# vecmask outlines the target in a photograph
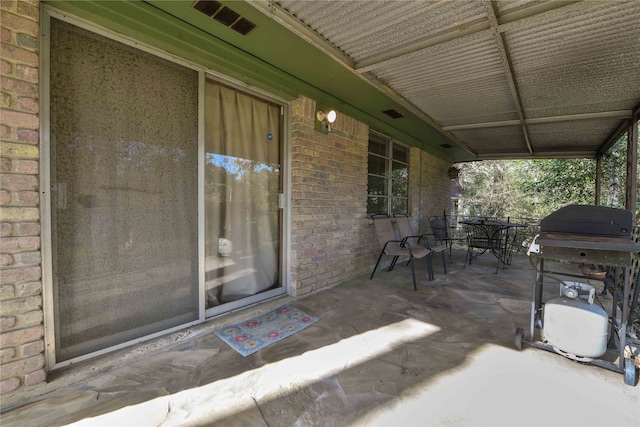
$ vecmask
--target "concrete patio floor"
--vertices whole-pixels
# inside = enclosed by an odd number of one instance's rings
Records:
[[[424,260],[417,260],[418,292],[413,291],[409,268],[402,263],[393,272],[379,271],[371,281],[367,275],[299,299],[288,297],[276,299],[165,337],[51,374],[49,383],[40,388],[41,395],[0,415],[1,426],[56,426],[69,424],[87,426],[338,426],[351,425],[414,426],[436,425],[471,426],[485,425],[578,426],[636,426],[640,424],[640,387],[625,386],[622,374],[568,360],[562,356],[525,345],[520,352],[513,345],[516,327],[529,328],[532,272],[527,257],[517,257],[511,267],[494,275],[495,259],[486,254],[463,269],[464,251],[454,251],[452,258],[447,258],[449,274],[443,275],[439,256],[434,259],[436,281],[427,281]],[[320,319],[302,331],[244,358],[220,340],[213,331],[227,324],[245,320],[287,303]]]

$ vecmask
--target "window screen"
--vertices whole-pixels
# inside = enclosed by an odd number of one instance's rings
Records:
[[[381,213],[385,214],[408,213],[409,148],[372,132],[369,137],[368,170],[368,191],[367,210],[368,214]]]
[[[51,139],[52,231],[56,351],[57,363],[198,319],[198,199],[198,72],[52,18],[51,27],[50,70]]]

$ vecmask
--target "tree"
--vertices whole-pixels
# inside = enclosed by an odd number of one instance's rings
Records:
[[[538,200],[535,211],[537,217],[543,217],[563,206],[571,204],[593,204],[595,200],[595,175],[596,163],[594,159],[541,159],[539,160],[531,160],[528,168],[534,172],[533,180],[521,182],[520,187],[526,196]]]
[[[625,199],[625,177],[624,173],[626,166],[627,154],[626,150],[627,144],[627,136],[626,134],[602,157],[601,164],[602,173],[601,184],[601,200],[606,206],[615,207],[624,207]]]
[[[456,165],[461,170],[459,181],[462,188],[459,201],[459,215],[477,217],[484,216],[501,218],[538,219],[546,216],[563,206],[570,204],[595,204],[596,159],[583,159],[549,159],[486,161],[467,163]],[[606,206],[623,207],[625,196],[625,185],[627,136],[625,135],[602,157],[601,164],[602,171],[601,184],[601,203]]]

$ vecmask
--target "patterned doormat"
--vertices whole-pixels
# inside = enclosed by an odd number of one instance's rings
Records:
[[[283,305],[275,310],[243,322],[227,326],[216,331],[216,335],[228,344],[232,348],[245,357],[275,342],[277,342],[303,329],[316,322],[319,319],[308,315],[302,311],[288,305]]]

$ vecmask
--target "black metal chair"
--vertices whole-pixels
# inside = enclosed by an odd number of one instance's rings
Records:
[[[429,218],[429,225],[433,234],[435,241],[449,248],[450,257],[452,253],[452,248],[455,241],[464,242],[466,238],[462,237],[455,237],[451,232],[451,227],[448,223],[446,216],[441,217],[433,217]]]
[[[514,253],[517,253],[525,255],[531,244],[535,236],[539,231],[539,224],[528,224],[527,226],[520,229],[516,229],[512,232],[510,232],[507,240],[508,250],[508,264],[510,264]]]
[[[495,255],[497,259],[496,274],[499,269],[500,263],[507,264],[507,248],[508,228],[483,224],[475,225],[471,225],[465,224],[464,229],[466,234],[467,246],[467,251],[463,268],[465,268],[467,261],[471,264],[471,261],[486,252],[489,251]]]

